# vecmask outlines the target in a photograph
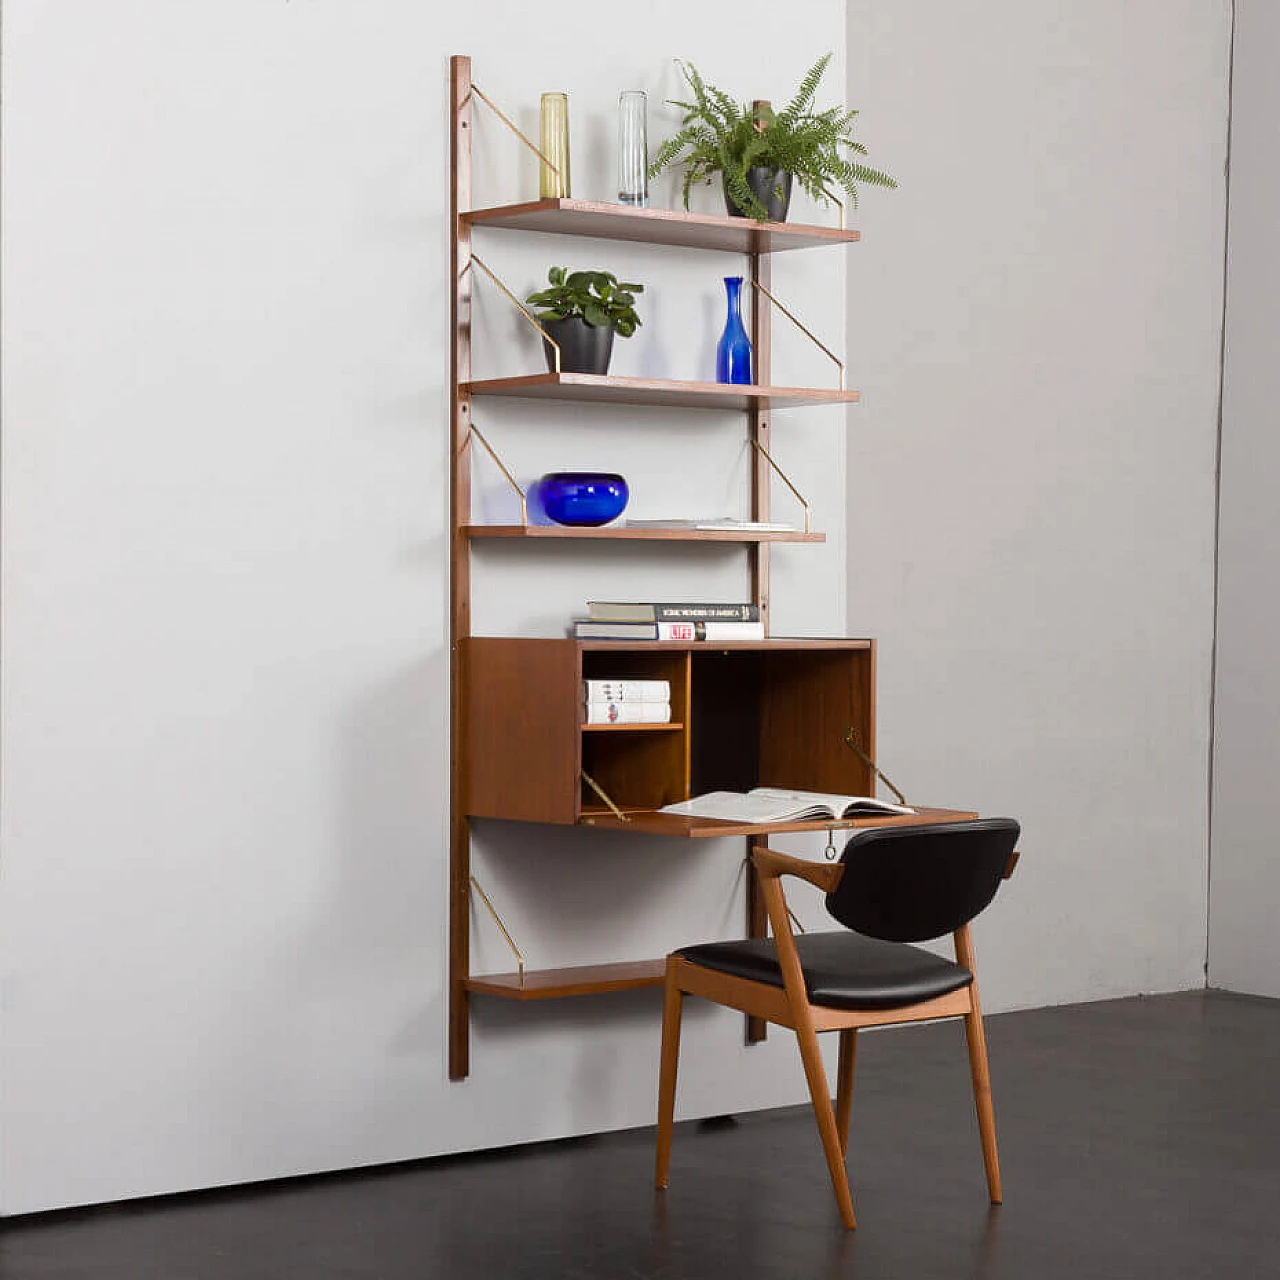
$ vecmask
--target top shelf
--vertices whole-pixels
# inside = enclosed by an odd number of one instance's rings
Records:
[[[759,222],[752,219],[651,208],[638,208],[601,202],[553,198],[476,210],[460,215],[460,220],[474,227],[483,226],[742,253],[766,254],[833,244],[853,243],[861,239],[858,231],[803,224]]]

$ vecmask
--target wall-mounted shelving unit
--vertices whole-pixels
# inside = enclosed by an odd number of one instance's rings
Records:
[[[772,414],[795,407],[840,407],[858,401],[841,376],[839,388],[777,387],[771,379],[771,305],[753,307],[751,336],[759,385],[747,386],[542,372],[480,380],[471,379],[472,231],[480,227],[515,233],[548,233],[745,254],[752,289],[786,312],[769,292],[772,254],[856,242],[858,232],[557,198],[478,209],[470,207],[473,93],[470,58],[451,60],[451,276],[452,280],[451,797],[449,937],[449,1076],[460,1080],[469,1072],[469,1002],[472,994],[525,1001],[599,994],[662,984],[662,959],[534,971],[482,975],[470,973],[470,819],[488,817],[692,838],[947,820],[968,814],[922,809],[915,818],[746,825],[681,818],[655,812],[666,803],[711,789],[743,790],[762,784],[870,795],[875,787],[871,765],[844,745],[850,727],[869,756],[875,757],[875,647],[870,640],[781,640],[722,643],[633,643],[470,636],[471,554],[475,540],[518,539],[742,543],[746,552],[749,591],[770,636],[770,547],[774,542],[821,543],[822,532],[806,531],[477,525],[471,519],[472,402],[487,395],[660,408],[742,411],[754,455],[750,471],[750,520],[769,521]],[[602,726],[582,725],[582,680],[589,677],[669,680],[672,692],[672,724]],[[753,936],[765,936],[765,912],[748,877],[747,927]],[[761,1039],[764,1025],[751,1023],[748,1038]]]

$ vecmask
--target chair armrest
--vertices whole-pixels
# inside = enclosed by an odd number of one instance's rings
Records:
[[[778,852],[763,845],[755,845],[752,852],[752,860],[762,878],[776,879],[784,875],[792,875],[804,880],[828,893],[833,892],[846,870],[842,864],[824,864],[811,862]]]
[[[1010,854],[1003,872],[1003,879],[1008,880],[1013,874],[1021,854],[1016,850]]]

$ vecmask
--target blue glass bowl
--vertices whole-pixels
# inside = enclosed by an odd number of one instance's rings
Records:
[[[600,526],[618,517],[628,504],[629,492],[625,479],[619,474],[588,472],[559,472],[546,474],[539,480],[537,498],[545,514],[557,524],[569,526]]]

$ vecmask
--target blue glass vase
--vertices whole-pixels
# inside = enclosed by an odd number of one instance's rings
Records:
[[[727,317],[725,327],[717,347],[717,379],[718,383],[741,384],[753,383],[751,343],[740,315],[740,296],[743,277],[725,277],[724,282],[727,293]]]

